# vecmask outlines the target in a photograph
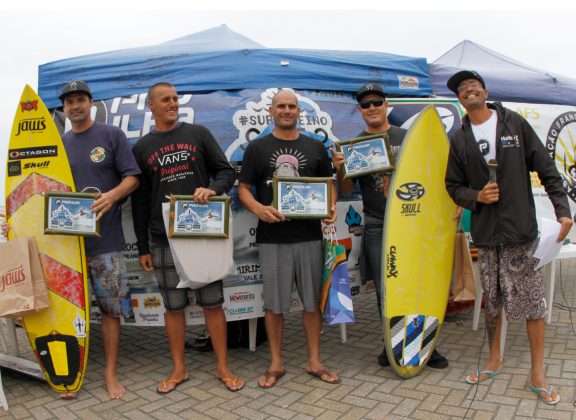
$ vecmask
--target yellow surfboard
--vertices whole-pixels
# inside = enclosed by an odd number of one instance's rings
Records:
[[[6,217],[11,226],[8,239],[24,236],[33,236],[36,240],[47,285],[51,306],[46,309],[23,316],[24,324],[31,346],[49,384],[56,392],[78,392],[82,386],[88,355],[89,317],[89,295],[87,285],[87,276],[83,237],[44,234],[44,192],[50,191],[75,192],[74,184],[65,149],[56,127],[47,109],[40,98],[30,86],[26,85],[22,94],[13,124],[8,151],[6,182]]]
[[[426,364],[437,341],[446,311],[452,274],[456,223],[454,219],[457,208],[445,190],[444,180],[449,150],[449,142],[439,114],[433,106],[428,106],[418,116],[405,137],[388,193],[384,224],[383,253],[383,320],[386,351],[392,367],[401,377],[408,378],[415,376]]]

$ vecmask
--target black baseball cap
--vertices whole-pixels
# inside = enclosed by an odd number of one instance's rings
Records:
[[[452,75],[447,82],[447,87],[457,95],[458,95],[458,87],[462,81],[469,79],[475,79],[479,81],[484,89],[486,89],[485,83],[483,78],[476,71],[470,70],[463,70]]]
[[[360,87],[356,94],[356,98],[357,102],[360,102],[363,97],[369,94],[374,94],[380,96],[384,99],[386,99],[386,96],[382,88],[379,84],[375,83],[368,83]]]
[[[78,80],[74,80],[69,82],[65,84],[59,97],[62,102],[66,96],[77,93],[84,93],[88,95],[92,100],[92,93],[90,88],[86,82]]]

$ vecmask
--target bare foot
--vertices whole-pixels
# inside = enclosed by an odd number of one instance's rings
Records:
[[[126,394],[126,389],[120,384],[115,376],[111,378],[105,378],[106,388],[108,392],[110,399],[114,400],[115,399],[119,399]]]

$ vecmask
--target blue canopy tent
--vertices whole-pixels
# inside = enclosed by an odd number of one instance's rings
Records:
[[[434,95],[444,97],[455,97],[454,93],[445,86],[447,81],[455,72],[466,69],[478,71],[485,80],[490,100],[544,104],[576,105],[576,79],[555,74],[531,67],[468,40],[464,40],[429,65],[430,78]]]
[[[180,93],[204,92],[287,86],[295,89],[349,92],[355,92],[359,86],[368,81],[379,81],[390,95],[418,97],[430,96],[431,92],[426,59],[374,52],[286,49],[274,49],[266,48],[222,25],[211,29],[153,46],[126,49],[71,58],[45,64],[39,67],[39,93],[48,107],[53,108],[60,105],[58,97],[62,86],[71,79],[85,80],[91,85],[96,100],[125,96],[144,91],[155,82],[166,81],[174,84]]]

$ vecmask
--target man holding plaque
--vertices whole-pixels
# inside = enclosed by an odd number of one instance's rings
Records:
[[[320,360],[320,333],[322,317],[319,307],[323,265],[321,219],[298,219],[286,220],[283,214],[272,205],[274,191],[272,185],[273,177],[332,177],[332,171],[327,151],[321,142],[300,134],[297,126],[300,113],[297,96],[290,90],[281,90],[274,96],[269,112],[274,122],[274,131],[269,135],[251,142],[245,152],[239,181],[238,196],[244,207],[259,217],[256,239],[258,243],[261,273],[263,278],[265,321],[272,362],[267,371],[257,380],[260,388],[272,388],[286,372],[282,363],[281,354],[284,314],[289,312],[292,287],[295,281],[304,308],[303,319],[308,351],[307,372],[327,383],[336,384],[341,380],[338,374],[327,370]],[[336,220],[335,205],[335,185],[330,181],[332,192],[332,201],[329,205],[331,216],[325,223],[332,223]],[[256,190],[256,196],[252,191],[253,186]]]
[[[100,223],[100,237],[85,237],[85,247],[91,283],[101,314],[101,328],[105,359],[104,373],[106,388],[111,399],[121,398],[127,390],[117,381],[116,368],[120,337],[120,317],[133,318],[130,292],[123,254],[125,243],[121,220],[121,203],[138,185],[139,168],[135,161],[124,133],[117,127],[96,122],[91,119],[92,93],[90,88],[84,81],[70,81],[63,88],[59,98],[63,104],[63,110],[71,124],[71,129],[62,136],[63,143],[67,153],[77,191],[94,192],[98,194],[92,209]],[[64,393],[61,397],[66,399],[75,398],[74,393]]]
[[[351,193],[358,181],[362,195],[364,218],[364,228],[360,258],[361,275],[363,284],[370,279],[374,281],[379,311],[381,314],[382,270],[381,266],[382,257],[383,222],[391,174],[382,172],[363,175],[356,178],[345,178],[341,168],[345,161],[344,154],[332,147],[332,162],[337,171],[338,183],[341,192],[346,195]],[[361,137],[379,134],[386,136],[392,150],[393,157],[397,157],[407,130],[390,124],[387,117],[388,107],[385,94],[380,85],[372,82],[361,86],[356,95],[359,111],[367,127],[357,136]],[[434,368],[442,369],[448,367],[448,361],[434,349],[427,365]],[[382,367],[390,366],[385,349],[378,357],[378,362]]]
[[[165,325],[173,363],[171,375],[159,383],[156,390],[160,394],[170,393],[189,378],[185,361],[185,335],[186,323],[184,309],[189,303],[188,288],[177,288],[179,279],[169,245],[162,213],[162,203],[169,200],[170,195],[193,195],[193,200],[206,205],[210,197],[228,192],[235,182],[235,173],[213,136],[204,126],[178,122],[179,101],[175,87],[168,83],[157,83],[148,90],[147,103],[154,117],[155,129],[140,139],[134,147],[133,152],[142,171],[139,187],[132,196],[132,213],[141,265],[146,272],[154,271],[166,310]],[[227,366],[227,331],[226,320],[222,305],[224,300],[222,279],[195,290],[196,303],[203,308],[207,327],[216,357],[217,376],[231,392],[244,388],[244,380],[234,375]]]

